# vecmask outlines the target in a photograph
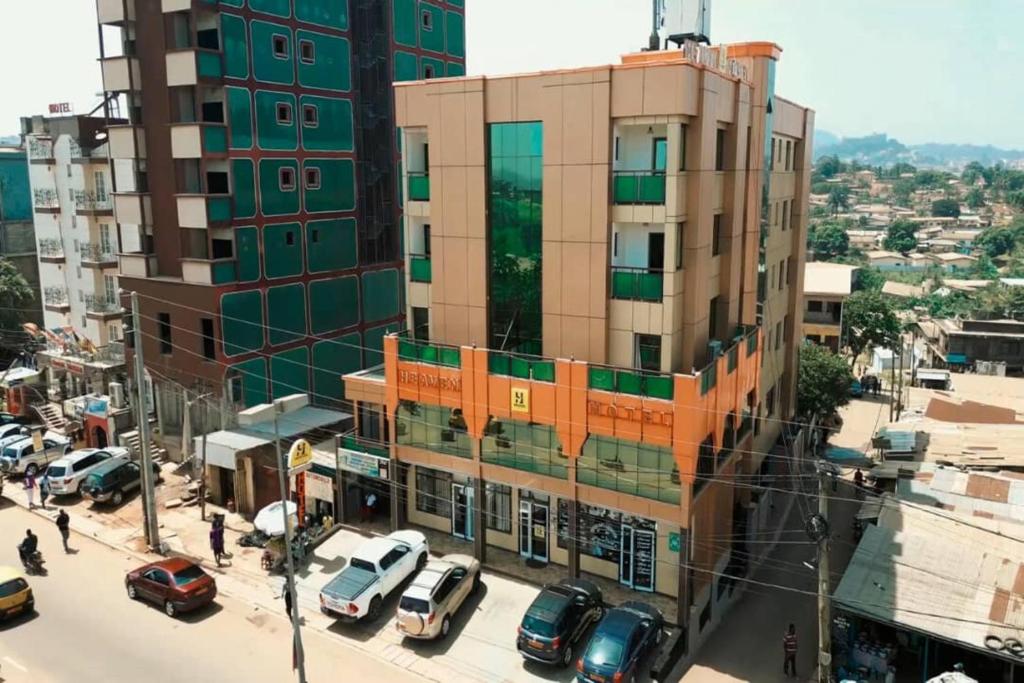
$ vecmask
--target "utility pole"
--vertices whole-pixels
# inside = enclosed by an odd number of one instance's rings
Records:
[[[896,410],[896,422],[900,420],[902,412],[903,404],[904,366],[904,338],[901,332],[899,339],[899,375],[898,379],[899,383],[898,388]]]
[[[134,340],[135,382],[137,391],[138,421],[141,455],[142,500],[145,517],[146,541],[152,551],[159,552],[161,547],[157,519],[150,442],[148,415],[144,376],[143,343],[137,293],[133,291],[131,295],[131,308]]]
[[[206,506],[205,502],[206,496],[206,447],[207,435],[204,430],[201,441],[201,465],[199,487],[201,518],[202,522],[206,520]]]
[[[827,494],[830,476],[834,476],[826,468],[819,466],[819,506],[818,513],[814,515],[808,525],[808,532],[818,545],[817,569],[818,573],[818,632],[819,654],[818,659],[819,683],[831,683],[831,632],[829,556],[830,550],[829,538],[830,536],[828,499]]]
[[[204,421],[203,428],[201,451],[201,462],[199,472],[199,493],[200,499],[201,519],[205,522],[205,481],[206,473],[205,469],[206,463],[206,438],[207,426]],[[185,395],[183,423],[188,426],[187,430],[183,425],[183,453],[187,452],[185,448],[186,434],[190,447],[192,435],[190,414],[192,405],[203,400],[213,396],[212,392],[202,394],[191,400],[188,399],[188,393],[186,389]],[[193,472],[195,472],[195,465],[193,461]],[[200,454],[196,454],[192,457],[195,457]]]
[[[306,683],[304,659],[304,653],[301,639],[299,607],[295,585],[295,574],[292,553],[292,535],[287,508],[287,496],[286,473],[288,469],[288,463],[283,459],[282,455],[278,423],[278,415],[281,405],[277,400],[272,402],[275,446],[278,468],[281,506],[284,519],[285,551],[287,574],[287,583],[286,587],[292,607],[291,612],[291,617],[293,629],[293,641],[294,665],[298,672],[299,683]]]

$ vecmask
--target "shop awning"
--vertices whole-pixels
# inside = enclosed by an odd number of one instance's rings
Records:
[[[206,435],[206,451],[205,456],[207,464],[235,471],[236,454],[273,443],[269,440],[236,430],[220,430]],[[194,452],[198,457],[202,457],[202,437],[198,436],[193,438],[194,444]]]

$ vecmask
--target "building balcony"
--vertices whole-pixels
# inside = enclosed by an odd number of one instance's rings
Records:
[[[78,215],[113,215],[113,204],[109,195],[105,193],[99,193],[84,191],[75,191],[74,196],[75,210]]]
[[[108,148],[112,159],[146,159],[144,130],[141,126],[131,125],[108,126]]]
[[[181,123],[171,125],[171,145],[173,159],[196,159],[201,158],[205,155],[224,155],[227,151],[227,134],[225,125],[216,123]]]
[[[410,172],[408,175],[408,199],[411,201],[430,201],[430,178],[428,173],[414,173]]]
[[[64,313],[70,311],[70,302],[67,287],[51,286],[44,288],[43,293],[44,305],[45,309],[53,312]]]
[[[237,278],[236,258],[220,259],[209,259],[181,258],[182,281],[190,283],[208,285],[217,285],[235,282]]]
[[[87,268],[100,269],[113,268],[118,265],[117,258],[109,246],[95,243],[82,243],[80,246],[81,262],[82,266]]]
[[[60,208],[59,197],[56,191],[51,189],[35,189],[33,192],[33,205],[36,212],[43,213],[60,213]]]
[[[663,171],[649,170],[645,171],[613,171],[613,203],[629,205],[664,205],[666,195],[666,177]]]
[[[390,458],[390,453],[388,444],[380,441],[359,436],[355,433],[355,429],[338,436],[338,448],[343,451],[358,454],[365,454],[375,456],[381,458]]]
[[[134,252],[130,253],[122,253],[117,255],[119,266],[119,276],[126,277],[146,278],[156,276],[158,273],[156,256],[152,254],[148,254],[140,252]]]
[[[71,163],[84,165],[93,164],[106,164],[108,161],[108,157],[95,149],[83,148],[78,141],[72,138],[69,143]]]
[[[613,299],[654,302],[661,302],[663,297],[663,287],[664,275],[663,271],[646,268],[637,268],[614,266],[611,269],[611,295]]]
[[[184,86],[194,86],[202,82],[217,81],[223,78],[223,65],[222,54],[218,51],[205,49],[190,48],[180,50],[170,51],[166,55],[167,83],[169,87]]]
[[[138,59],[130,56],[119,56],[100,59],[104,88],[107,92],[129,92],[141,89],[141,73]]]
[[[39,240],[38,247],[38,252],[41,263],[53,263],[60,264],[65,262],[65,255],[62,241],[57,238],[45,238]]]
[[[431,260],[429,255],[415,254],[410,254],[410,278],[412,282],[430,283],[432,279],[432,273]]]
[[[87,317],[98,320],[105,321],[122,317],[124,313],[120,301],[108,298],[104,295],[86,294],[84,300]]]
[[[152,217],[151,202],[149,193],[125,192],[118,192],[113,195],[114,210],[117,222],[122,224],[139,225],[152,225]]]
[[[840,310],[828,311],[813,311],[805,310],[804,315],[804,322],[808,323],[828,325],[839,325],[841,321],[841,314]]]
[[[135,11],[134,0],[97,0],[97,16],[99,24],[121,26],[128,22],[135,22]]]
[[[28,158],[30,163],[51,165],[55,163],[53,143],[50,139],[42,139],[34,137],[28,137]]]
[[[232,210],[231,197],[227,195],[187,194],[180,194],[176,196],[178,215],[178,222],[181,227],[188,228],[207,228],[214,227],[228,223],[232,217]]]

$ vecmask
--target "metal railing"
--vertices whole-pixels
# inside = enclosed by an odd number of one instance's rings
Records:
[[[38,252],[41,257],[63,258],[65,254],[62,241],[57,238],[44,238],[39,240],[38,245]]]
[[[72,159],[90,159],[94,157],[94,150],[88,148],[82,147],[78,140],[71,138],[69,142],[70,155]],[[101,155],[96,155],[101,158]]]
[[[659,205],[665,203],[666,189],[666,177],[664,171],[650,170],[642,171],[613,171],[613,203],[618,204],[630,204]]]
[[[109,245],[98,244],[94,243],[82,243],[80,246],[81,260],[91,262],[102,263],[115,262],[116,258],[112,250]]]
[[[43,188],[33,190],[33,203],[36,208],[59,208],[59,198],[56,190]]]
[[[415,254],[410,254],[410,279],[414,282],[419,282],[430,283],[432,280],[432,275],[431,260],[429,255]]]
[[[663,271],[647,268],[638,268],[618,266],[611,266],[611,290],[612,298],[617,299],[661,302],[663,297]]]
[[[87,312],[102,313],[100,314],[118,313],[122,311],[120,301],[109,298],[105,295],[85,294],[84,299],[85,307]]]
[[[409,199],[413,201],[428,201],[430,198],[430,178],[428,173],[416,173],[410,172],[408,175],[408,185]]]
[[[338,440],[338,444],[340,448],[353,451],[365,453],[379,457],[386,458],[390,458],[390,452],[388,444],[380,441],[359,436],[354,429],[341,435]]]
[[[76,210],[102,211],[112,209],[112,203],[109,195],[105,193],[100,193],[85,191],[74,191],[74,201]]]
[[[64,306],[69,305],[69,300],[67,288],[56,286],[50,286],[43,289],[44,299],[44,304],[55,306]]]

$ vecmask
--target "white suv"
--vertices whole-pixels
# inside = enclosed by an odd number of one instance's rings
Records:
[[[33,437],[22,437],[18,440],[3,447],[0,453],[0,467],[7,474],[22,474],[35,476],[51,462],[58,459],[71,450],[72,446],[66,437],[48,432],[42,439],[43,450],[36,451]]]
[[[68,495],[76,493],[81,494],[81,487],[88,474],[101,464],[112,459],[126,461],[130,458],[128,448],[118,447],[110,447],[105,449],[88,448],[75,451],[51,463],[46,471],[51,495]]]

